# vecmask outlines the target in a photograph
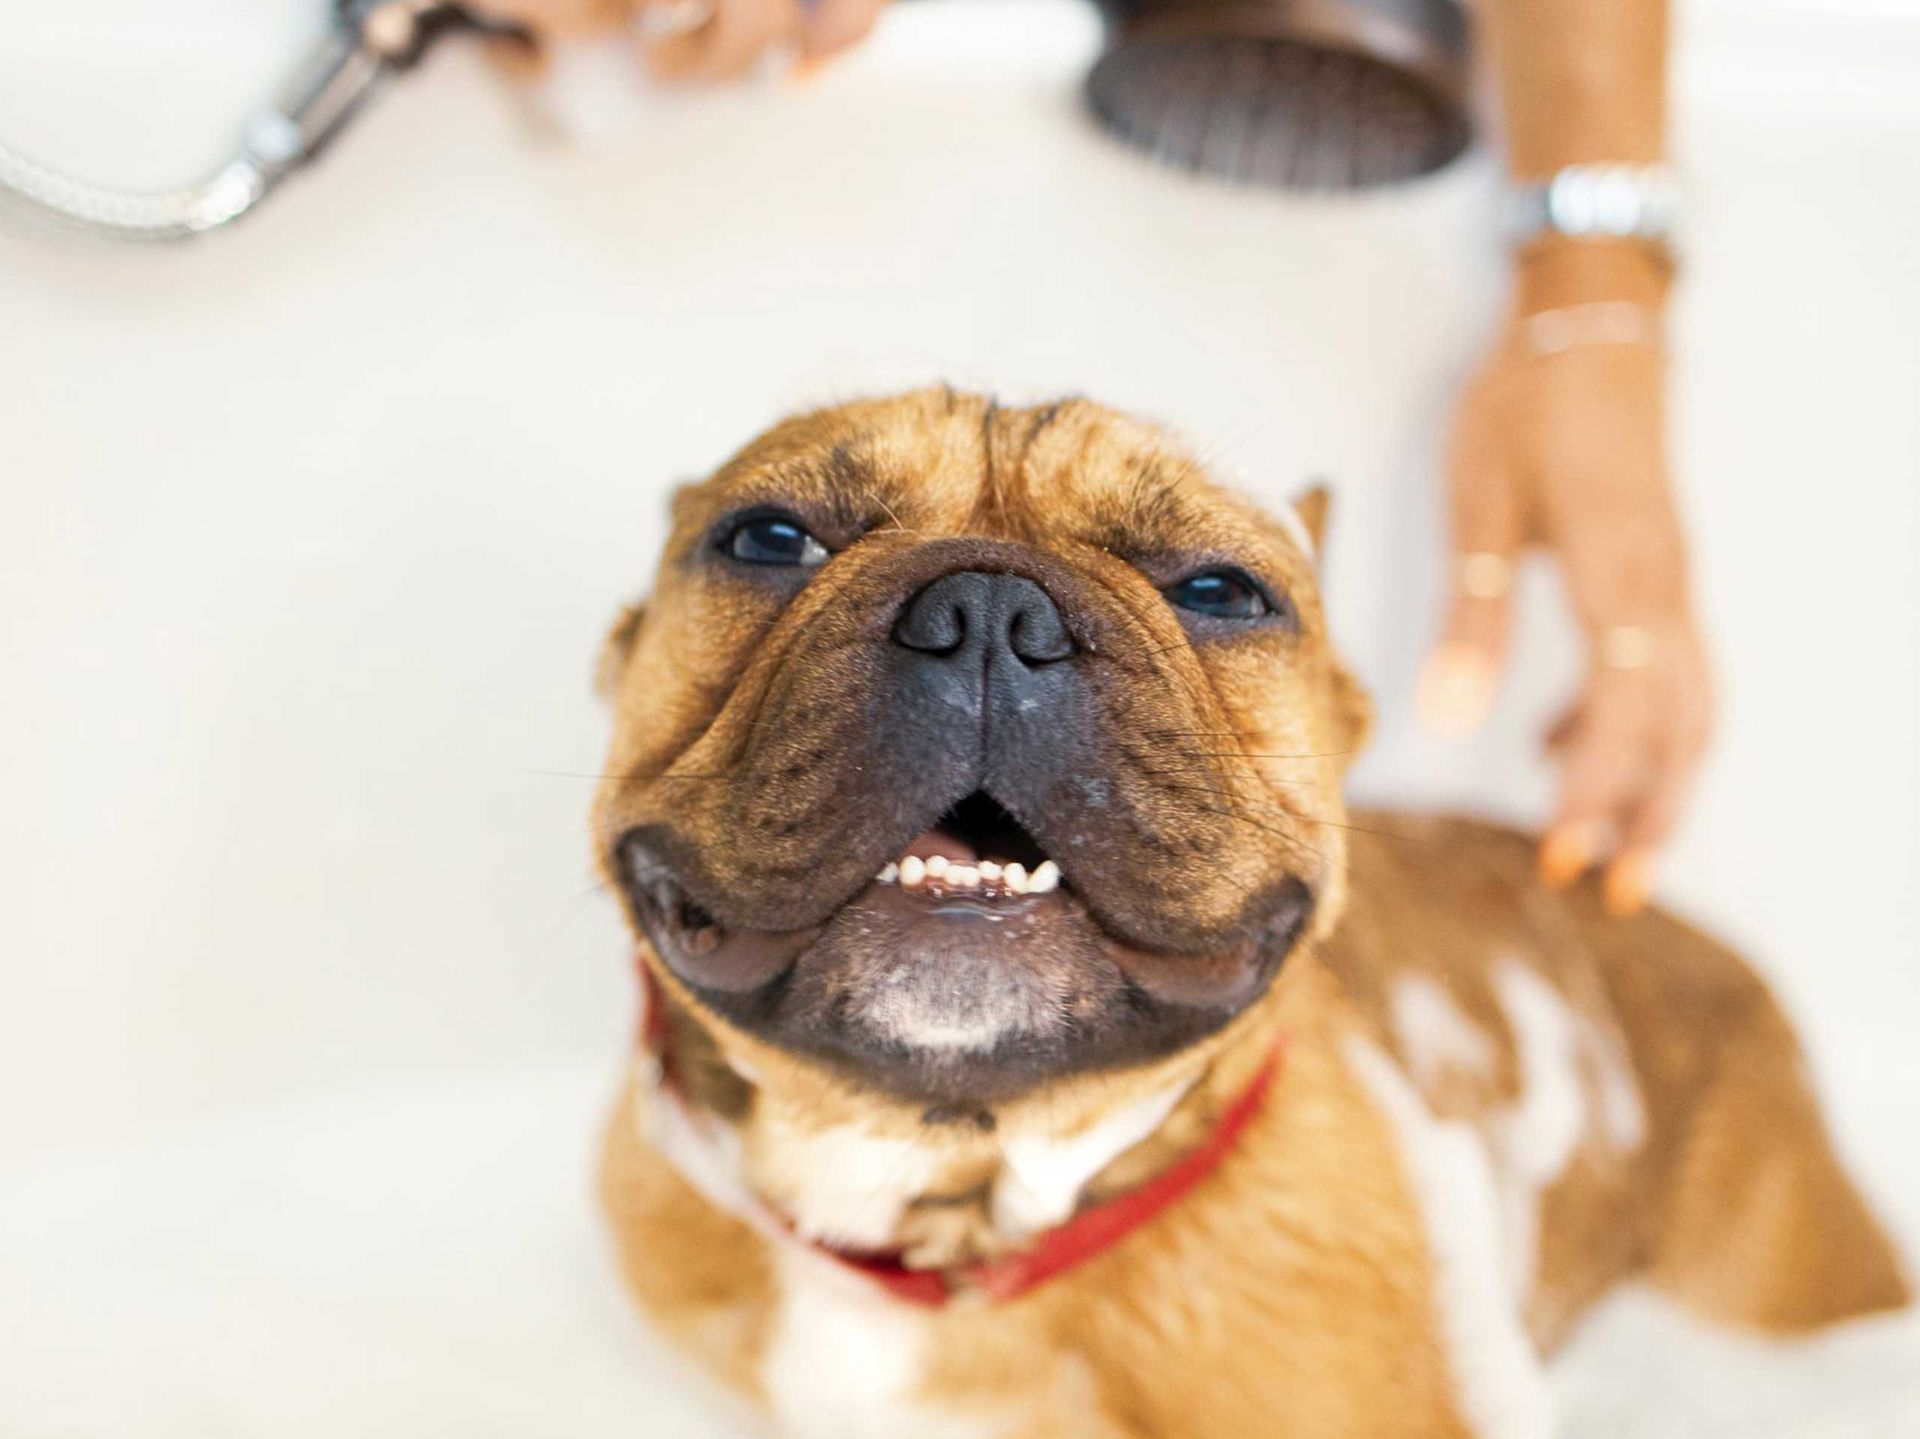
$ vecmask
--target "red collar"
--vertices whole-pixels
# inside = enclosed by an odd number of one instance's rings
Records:
[[[977,1291],[998,1302],[1010,1301],[1107,1250],[1189,1193],[1218,1167],[1259,1112],[1279,1073],[1284,1048],[1278,1043],[1247,1086],[1223,1112],[1205,1140],[1176,1163],[1130,1191],[1081,1211],[1060,1225],[1037,1233],[1023,1251],[999,1258],[940,1269],[910,1269],[895,1255],[864,1254],[838,1249],[797,1235],[783,1217],[762,1214],[785,1236],[874,1281],[899,1300],[938,1308],[960,1293]],[[657,1062],[660,1093],[672,1103],[686,1107],[673,1072],[659,984],[643,959],[638,965],[642,988],[641,1047]]]

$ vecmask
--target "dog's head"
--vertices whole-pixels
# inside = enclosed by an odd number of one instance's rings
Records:
[[[937,390],[821,411],[784,422],[674,500],[672,536],[649,601],[624,615],[609,639],[601,678],[617,709],[609,772],[595,807],[598,856],[644,937],[714,1030],[928,1106],[998,1104],[1059,1076],[1138,1064],[1188,1047],[1255,1003],[1301,939],[1330,920],[1340,901],[1344,846],[1339,780],[1366,727],[1366,703],[1329,652],[1309,551],[1318,502],[1277,520],[1218,487],[1164,434],[1085,401],[1012,411],[973,396]]]

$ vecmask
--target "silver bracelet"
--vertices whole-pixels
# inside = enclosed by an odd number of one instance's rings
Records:
[[[1667,165],[1593,164],[1567,166],[1540,182],[1517,184],[1509,193],[1507,229],[1510,241],[1518,248],[1549,234],[1588,239],[1631,239],[1656,247],[1670,258],[1676,246],[1681,206],[1680,185]]]
[[[1660,312],[1648,306],[1624,300],[1589,303],[1539,311],[1518,318],[1509,331],[1514,347],[1525,356],[1547,356],[1588,345],[1631,344],[1664,348],[1665,330]]]

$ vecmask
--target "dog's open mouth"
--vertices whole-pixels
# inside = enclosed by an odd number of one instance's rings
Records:
[[[946,812],[936,824],[913,839],[897,860],[887,863],[876,876],[876,882],[934,898],[962,897],[995,900],[1048,894],[1062,886],[1061,869],[1004,808],[983,791],[975,791]]]
[[[670,965],[703,988],[739,994],[771,984],[825,931],[835,926],[907,928],[921,935],[959,925],[977,946],[1000,939],[999,921],[1032,918],[1071,907],[1088,922],[1057,864],[1005,808],[984,791],[974,791],[950,807],[932,826],[917,835],[822,924],[793,929],[770,929],[725,923],[693,897],[677,874],[636,835],[623,848],[627,887],[642,923]],[[991,916],[997,929],[981,934],[966,921]]]
[[[1215,946],[1193,952],[1157,951],[1113,928],[1069,872],[997,798],[978,788],[952,804],[839,901],[817,892],[798,924],[731,907],[732,895],[717,885],[711,908],[698,897],[709,884],[696,851],[679,847],[667,826],[635,830],[620,845],[625,887],[638,919],[664,962],[714,1010],[777,1043],[854,1067],[866,1079],[937,1101],[1004,1096],[1047,1074],[1164,1053],[1216,1027],[1257,993],[1304,924],[1312,896],[1293,879],[1255,927],[1226,933]]]

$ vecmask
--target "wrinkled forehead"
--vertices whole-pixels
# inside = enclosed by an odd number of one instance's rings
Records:
[[[751,442],[713,476],[676,494],[671,556],[684,555],[727,518],[761,507],[791,511],[830,543],[846,543],[871,530],[896,527],[926,536],[982,535],[1058,549],[1087,544],[1139,562],[1165,555],[1209,555],[1293,571],[1307,566],[1306,538],[1289,511],[1272,516],[1212,480],[1198,461],[1167,433],[1088,401],[1075,400],[1011,409],[977,395],[935,389],[887,400],[855,403],[790,419]]]

